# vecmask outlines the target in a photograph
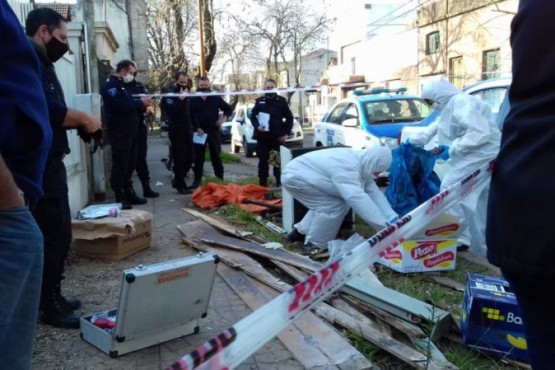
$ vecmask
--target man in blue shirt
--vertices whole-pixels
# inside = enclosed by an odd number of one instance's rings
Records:
[[[33,206],[42,195],[42,174],[51,142],[52,134],[48,121],[48,110],[40,81],[39,62],[27,40],[15,15],[6,0],[0,0],[0,31],[4,39],[0,47],[0,111],[3,115],[0,119],[0,270],[2,274],[0,281],[0,356],[3,366],[7,366],[11,369],[30,369],[32,350],[39,304],[43,258],[43,237],[27,206]]]
[[[65,328],[79,328],[79,320],[72,312],[81,306],[79,300],[68,300],[61,295],[61,285],[65,265],[72,239],[71,223],[66,170],[62,159],[70,152],[66,129],[77,129],[86,134],[96,133],[101,127],[101,122],[97,117],[67,107],[61,85],[57,77],[53,63],[60,59],[69,49],[67,42],[67,22],[60,14],[49,8],[38,8],[29,13],[26,20],[26,32],[40,62],[42,89],[47,101],[49,120],[53,135],[52,145],[48,154],[43,181],[44,196],[32,211],[44,237],[44,266],[40,307],[41,313],[41,321],[50,325]]]

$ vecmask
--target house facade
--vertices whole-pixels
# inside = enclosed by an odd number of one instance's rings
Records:
[[[511,67],[510,24],[518,6],[518,0],[446,0],[389,2],[372,4],[357,0],[350,6],[359,12],[359,25],[354,30],[347,14],[347,20],[338,19],[334,34],[341,35],[337,44],[338,56],[337,64],[326,71],[326,82],[332,86],[323,88],[316,98],[316,108],[320,116],[339,100],[345,97],[352,88],[343,88],[332,85],[358,82],[374,87],[386,87],[391,88],[406,87],[411,94],[420,94],[423,85],[431,78],[444,75],[454,84],[460,88],[481,80],[510,75]]]
[[[70,51],[55,63],[56,72],[63,88],[67,106],[101,116],[101,102],[98,92],[103,81],[114,67],[118,60],[132,58],[137,61],[142,70],[147,70],[146,20],[145,1],[113,0],[91,1],[79,0],[76,4],[42,3],[34,4],[30,1],[20,1],[9,0],[10,4],[23,26],[28,13],[35,7],[49,7],[59,12],[68,20],[68,39]],[[90,201],[104,199],[106,191],[106,182],[109,164],[109,147],[92,154],[91,148],[80,140],[75,130],[69,130],[68,136],[71,153],[64,158],[67,173],[71,213],[74,215]]]

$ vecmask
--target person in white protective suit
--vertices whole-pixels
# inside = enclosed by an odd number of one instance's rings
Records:
[[[413,133],[409,138],[410,144],[423,146],[437,135],[438,146],[433,152],[441,158],[446,159],[449,169],[442,180],[440,190],[442,191],[465,178],[480,167],[496,157],[500,146],[501,132],[494,121],[490,107],[477,98],[463,92],[444,79],[430,81],[423,87],[422,96],[429,105],[442,112],[436,121],[428,126],[425,130]],[[449,212],[460,218],[462,233],[458,240],[460,250],[470,249],[485,256],[486,251],[485,231],[489,185],[489,181],[468,195],[463,201],[456,204]]]
[[[377,147],[360,150],[345,148],[337,148],[323,149],[307,153],[295,158],[284,167],[281,178],[282,186],[309,210],[303,219],[295,225],[289,236],[289,241],[304,241],[303,251],[313,254],[327,248],[327,243],[335,238],[343,220],[351,208],[367,223],[376,229],[381,229],[389,222],[395,222],[398,217],[374,181],[376,176],[390,167],[392,160],[391,150],[384,147]]]

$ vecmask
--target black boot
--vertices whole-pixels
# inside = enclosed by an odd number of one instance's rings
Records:
[[[159,197],[160,194],[159,193],[152,190],[148,181],[144,181],[142,182],[143,192],[143,196],[146,198],[155,198]]]
[[[68,299],[61,294],[61,298],[63,303],[68,310],[73,311],[78,310],[81,306],[82,305],[80,300],[75,298],[71,299],[72,298]],[[65,279],[65,275],[62,275],[61,280]],[[61,291],[61,284],[60,286],[60,293]]]
[[[259,178],[259,185],[264,187],[268,187],[268,182],[267,178]]]
[[[49,285],[44,286],[41,293],[41,313],[40,318],[43,323],[59,328],[76,329],[80,327],[79,317],[74,315],[72,310],[68,309],[60,291],[60,284]]]
[[[126,195],[124,191],[115,191],[116,204],[117,203],[121,203],[122,205],[122,210],[129,210],[133,208]]]
[[[143,205],[147,203],[147,200],[143,198],[138,197],[133,188],[134,187],[130,187],[125,190],[125,195],[129,202],[133,205]]]
[[[193,183],[188,188],[193,190],[201,186],[202,181],[201,178],[195,177]]]

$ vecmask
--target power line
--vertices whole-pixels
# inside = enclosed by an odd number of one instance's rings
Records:
[[[379,29],[384,26],[391,25],[391,22],[408,14],[412,12],[425,4],[436,0],[425,0],[424,2],[420,3],[414,7],[390,19],[383,24],[379,25],[371,30],[367,31],[367,35]],[[403,4],[402,6],[387,14],[383,17],[379,19],[374,22],[375,23],[378,21],[391,15],[404,6],[413,0],[408,1],[408,2]]]

